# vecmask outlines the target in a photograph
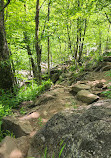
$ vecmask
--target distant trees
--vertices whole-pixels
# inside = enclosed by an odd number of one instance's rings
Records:
[[[28,0],[19,0],[12,4],[7,6],[5,17],[5,21],[7,40],[10,45],[10,49],[12,53],[12,56],[16,70],[32,70],[35,78],[37,79],[39,84],[41,83],[41,62],[45,63],[49,75],[52,61],[53,65],[63,62],[66,60],[72,59],[76,61],[75,63],[79,63],[84,62],[85,56],[89,56],[94,58],[98,58],[103,52],[106,48],[109,49],[111,48],[110,40],[111,41],[111,26],[110,4],[109,6],[110,0],[88,0],[84,1],[80,0],[63,0],[59,1],[59,0],[54,1],[50,0],[36,0],[32,1]],[[96,48],[95,53],[92,48]],[[24,10],[24,4],[27,5]]]
[[[13,88],[14,80],[13,71],[12,73],[10,58],[10,53],[9,51],[7,42],[6,37],[4,22],[4,8],[8,5],[10,1],[7,1],[9,2],[5,5],[4,6],[4,1],[2,0],[0,0],[0,88],[3,89],[8,90]]]

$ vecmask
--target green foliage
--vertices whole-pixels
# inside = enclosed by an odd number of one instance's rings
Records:
[[[111,78],[111,69],[110,71],[106,72],[106,76],[110,76]]]
[[[52,62],[57,64],[67,60],[74,55],[75,51],[76,40],[77,32],[77,19],[80,18],[81,33],[83,39],[84,25],[84,19],[87,19],[87,28],[84,43],[84,55],[89,56],[91,51],[94,53],[90,56],[94,56],[98,53],[102,53],[106,46],[107,42],[109,50],[111,48],[110,43],[111,34],[109,28],[109,22],[105,15],[105,11],[110,19],[110,1],[105,2],[104,0],[100,1],[91,0],[83,1],[80,0],[80,7],[78,7],[78,0],[71,0],[51,1],[50,10],[50,21],[47,20],[47,16],[48,2],[43,0],[41,0],[40,3],[41,8],[40,9],[40,18],[39,16],[40,22],[39,35],[40,43],[42,46],[42,62],[47,63],[47,37],[50,37],[50,51],[51,49],[50,61],[52,57]],[[7,36],[8,43],[10,43],[10,47],[12,54],[12,58],[13,58],[16,69],[29,69],[30,66],[29,59],[27,52],[26,45],[23,34],[24,30],[27,34],[29,39],[28,44],[29,44],[35,61],[36,61],[35,44],[35,18],[36,0],[32,1],[28,0],[24,0],[14,1],[12,0],[5,13],[5,20]],[[70,35],[71,47],[71,52],[69,46],[69,37]],[[91,49],[95,47],[98,48],[96,52]],[[67,25],[69,28],[69,35],[68,37]],[[101,52],[99,47],[101,43]]]
[[[104,92],[101,93],[104,94],[107,98],[111,98],[111,86],[107,88],[110,89]],[[104,75],[109,76],[111,77],[111,70],[107,72],[106,73],[106,74]]]
[[[59,157],[57,158],[60,158],[63,151],[66,145],[66,143],[65,145],[63,139],[60,143],[60,148]],[[46,155],[49,153],[47,153],[48,151],[47,147],[46,147],[42,158],[50,158]],[[55,158],[54,153],[53,156],[51,158]],[[31,158],[32,158],[32,157],[31,156]]]
[[[26,111],[23,106],[20,110],[20,114],[26,114]]]
[[[111,52],[107,52],[102,55],[108,56],[111,56]]]
[[[15,138],[15,135],[13,133],[8,130],[5,131],[5,132],[1,130],[1,126],[2,122],[0,120],[0,143],[5,136],[9,136]]]
[[[69,69],[69,70],[73,72],[74,71],[77,69],[76,65],[71,65]]]
[[[104,94],[107,98],[111,98],[111,88],[110,86],[108,91],[102,92],[102,94]]]
[[[38,120],[38,125],[41,126],[43,125],[43,121],[41,117],[39,117]]]
[[[66,143],[65,145],[63,139],[60,143],[61,149],[60,148],[59,158],[60,158],[63,151],[66,145]]]
[[[4,116],[6,116],[12,114],[11,109],[11,108],[15,108],[19,106],[19,104],[23,101],[29,101],[34,99],[38,96],[44,91],[50,88],[50,87],[52,83],[49,79],[48,81],[44,81],[43,80],[42,85],[38,86],[37,84],[33,82],[31,83],[27,86],[26,85],[17,90],[15,90],[16,94],[13,94],[9,92],[6,92],[2,90],[0,92],[2,95],[0,97],[0,119]],[[25,113],[24,109],[21,109],[21,113]]]
[[[21,89],[16,89],[16,88],[14,89],[16,93],[16,95],[14,92],[14,94],[8,91],[8,92],[3,91],[5,90],[0,90],[0,95],[1,93],[0,100],[0,142],[4,136],[8,135],[13,136],[13,134],[8,131],[5,134],[2,130],[1,132],[2,117],[9,115],[13,115],[12,110],[12,108],[16,108],[20,106],[18,105],[23,101],[27,101],[32,100],[36,98],[38,96],[44,91],[50,88],[50,87],[52,83],[49,79],[48,81],[44,81],[43,80],[42,85],[38,86],[36,83],[32,82],[27,86],[26,85],[20,88]],[[20,110],[20,114],[25,114],[26,112],[26,110],[22,107]],[[40,117],[38,120],[39,125],[42,126],[42,120]]]

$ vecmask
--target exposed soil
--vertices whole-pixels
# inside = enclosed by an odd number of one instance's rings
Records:
[[[23,112],[19,109],[20,110],[14,110],[14,115],[21,121],[23,121],[28,120],[30,123],[33,129],[33,132],[30,133],[30,136],[32,136],[55,114],[63,110],[66,110],[70,108],[76,109],[80,108],[88,108],[89,105],[80,101],[76,100],[76,97],[72,94],[70,92],[70,86],[54,85],[55,86],[52,86],[50,90],[47,91],[39,97],[33,102],[32,101],[24,102],[21,104],[21,108],[25,111],[25,114],[20,114]],[[90,72],[90,74],[86,76],[84,81],[81,82],[86,83],[90,85],[93,85],[99,82],[104,82],[102,83],[107,84],[111,81],[111,77],[107,76],[107,72]],[[100,99],[105,99],[104,97],[100,97]],[[101,88],[98,90],[103,91]],[[96,91],[95,88],[94,91]],[[65,84],[67,85],[67,83]]]

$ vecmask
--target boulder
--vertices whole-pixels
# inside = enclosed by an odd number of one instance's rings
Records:
[[[103,82],[97,82],[95,85],[95,87],[99,88],[103,88],[104,84]]]
[[[58,73],[54,73],[54,74],[50,76],[50,78],[54,84],[55,84],[58,79],[59,81],[59,78],[60,74]]]
[[[58,79],[59,81],[59,77],[62,73],[62,70],[59,69],[55,67],[56,68],[51,69],[50,72],[50,78],[54,84],[55,84]]]
[[[100,70],[103,71],[107,71],[111,70],[111,64],[106,66],[105,66]]]
[[[14,117],[8,116],[6,118],[5,116],[2,120],[3,124],[2,122],[1,130],[5,131],[4,132],[8,130],[9,131],[12,133],[13,133],[13,135],[17,138],[23,136],[29,135],[33,130],[28,120],[22,121],[21,119],[21,121]]]
[[[36,98],[34,102],[30,107],[31,108],[37,106],[39,106],[43,104],[46,104],[47,102],[52,100],[56,98],[55,97],[54,94],[48,94],[46,93],[40,96],[41,97]]]
[[[88,103],[86,104],[90,104],[98,100],[99,98],[100,97],[96,95],[91,93],[92,92],[90,92],[86,90],[82,90],[78,92],[77,95],[77,99],[82,101],[83,102]]]
[[[83,84],[75,84],[71,86],[72,90],[72,92],[77,93],[82,90],[89,90],[91,87],[89,85]]]
[[[95,69],[96,73],[98,71],[106,71],[111,70],[111,62],[101,62],[97,65],[99,66]]]
[[[53,157],[58,158],[59,156],[62,158],[110,158],[111,156],[111,100],[107,100],[109,101],[99,101],[94,104],[92,104],[90,108],[88,110],[84,111],[77,111],[71,110],[62,112],[57,114],[53,116],[41,130],[33,137],[30,148],[29,149],[28,156],[31,157],[40,158],[45,155],[48,157]]]
[[[21,137],[17,139],[14,138],[9,136],[6,136],[2,141],[0,144],[0,158],[23,158],[27,156],[27,154],[29,146],[29,141],[27,140],[30,140],[26,138],[28,137]]]

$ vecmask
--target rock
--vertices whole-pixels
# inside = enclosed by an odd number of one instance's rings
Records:
[[[58,79],[59,81],[59,75],[60,77],[59,73],[54,73],[54,74],[50,76],[50,78],[54,84],[55,84]]]
[[[85,84],[75,84],[71,86],[72,88],[72,92],[78,93],[79,91],[84,90],[89,90],[90,88],[90,86]]]
[[[100,88],[101,88],[105,85],[104,84],[103,82],[99,82],[95,84],[95,87]]]
[[[106,66],[105,65],[102,69],[101,67],[101,71],[107,71],[111,70],[111,64]]]
[[[46,104],[47,102],[52,100],[56,98],[55,97],[53,94],[48,94],[46,93],[42,95],[35,100],[33,106],[32,104],[31,108],[36,106],[40,106],[42,104]]]
[[[25,157],[26,157],[28,153],[30,142],[30,138],[27,136],[23,136],[21,137],[16,139],[17,148],[20,150],[24,158]]]
[[[100,94],[104,91],[100,90],[102,91],[93,91],[93,94],[100,96],[102,95]]]
[[[59,70],[59,69],[55,67],[56,68],[51,69],[50,72],[50,78],[54,84],[55,84],[58,79],[59,81],[59,77],[62,73],[62,70]]]
[[[2,121],[3,122],[1,128],[4,132],[8,130],[13,133],[16,138],[23,136],[29,135],[33,130],[28,120],[22,121],[21,119],[21,121],[16,118],[9,116],[5,117],[2,119]]]
[[[86,90],[82,90],[78,92],[77,95],[77,99],[82,101],[83,102],[87,103],[88,104],[92,103],[98,100],[100,98],[98,96],[93,94]]]
[[[17,147],[17,145],[14,138],[7,136],[2,142],[0,145],[0,154],[1,154],[3,158],[23,158],[23,156],[21,152]]]
[[[111,62],[111,56],[104,56],[103,59],[103,61],[110,62]]]
[[[58,158],[61,150],[62,152],[60,157],[63,158],[110,158],[111,156],[111,100],[107,101],[99,101],[94,104],[87,110],[83,112],[84,111],[71,111],[71,110],[59,113],[53,116],[41,130],[33,137],[30,148],[29,149],[28,156],[30,157],[41,158],[44,154],[46,150],[46,153],[47,157],[52,157],[52,155],[56,158]]]
[[[12,137],[8,136],[6,136],[2,141],[0,144],[0,158],[23,158],[27,156],[28,149],[29,147],[29,143],[27,137],[23,137],[16,139]]]
[[[107,71],[111,69],[111,62],[101,62],[101,64],[100,62],[98,66],[95,70],[96,72],[101,70],[102,71]]]

